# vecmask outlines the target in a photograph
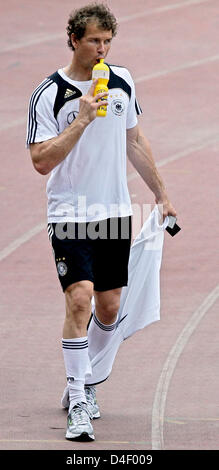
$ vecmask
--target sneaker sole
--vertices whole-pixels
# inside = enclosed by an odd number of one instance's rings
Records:
[[[79,441],[91,441],[95,440],[95,436],[93,434],[89,434],[85,432],[83,432],[80,434],[74,434],[69,431],[67,431],[66,434],[66,439],[70,440]]]

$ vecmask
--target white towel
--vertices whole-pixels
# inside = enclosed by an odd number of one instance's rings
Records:
[[[94,357],[91,362],[92,370],[92,374],[86,376],[86,384],[89,385],[99,383],[107,379],[111,372],[116,355],[120,345],[124,340],[131,336],[138,330],[143,328],[156,321],[160,320],[160,269],[161,265],[164,236],[164,231],[168,223],[168,217],[166,217],[164,223],[159,224],[160,218],[158,207],[156,205],[149,217],[145,222],[140,232],[134,241],[131,247],[128,269],[128,286],[122,289],[117,325],[115,332],[107,346]],[[95,309],[95,302],[93,297],[92,302],[92,308]]]

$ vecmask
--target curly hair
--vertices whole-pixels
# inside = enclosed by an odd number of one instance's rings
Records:
[[[81,8],[73,11],[70,15],[67,28],[68,39],[67,43],[70,48],[74,50],[71,40],[71,34],[74,33],[77,39],[80,39],[84,36],[87,24],[92,21],[96,21],[100,29],[107,30],[112,30],[113,37],[117,34],[117,21],[113,13],[109,10],[108,6],[101,3],[97,3],[95,2]]]

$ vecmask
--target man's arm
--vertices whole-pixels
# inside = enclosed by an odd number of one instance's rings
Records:
[[[76,119],[58,136],[43,142],[30,144],[30,151],[33,164],[36,170],[42,175],[46,175],[56,166],[63,161],[78,141],[86,128],[96,117],[96,111],[102,104],[101,102],[97,103],[98,99],[107,95],[106,93],[100,93],[94,97],[93,96],[94,90],[98,80],[93,82],[93,83],[87,94],[80,98],[80,102],[79,113]]]
[[[176,212],[169,200],[163,181],[156,168],[150,145],[148,141],[145,137],[138,124],[135,127],[127,130],[127,151],[128,157],[131,162],[137,171],[148,186],[154,194],[156,203],[163,205],[163,216],[164,218],[168,215],[176,216]]]

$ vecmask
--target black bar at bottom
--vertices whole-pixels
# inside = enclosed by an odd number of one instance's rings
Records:
[[[2,462],[7,462],[7,468],[13,468],[12,465],[16,467],[21,464],[22,468],[35,468],[39,465],[43,466],[48,465],[50,469],[52,464],[58,469],[71,469],[74,465],[74,469],[87,468],[91,469],[95,468],[99,469],[103,469],[110,465],[116,468],[134,467],[143,468],[163,468],[163,465],[180,465],[180,468],[186,468],[189,464],[194,463],[203,467],[213,468],[212,464],[218,464],[219,458],[219,450],[166,450],[157,451],[155,450],[102,450],[71,450],[4,450],[0,451]]]

